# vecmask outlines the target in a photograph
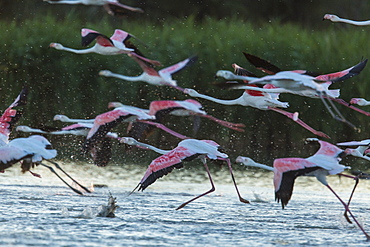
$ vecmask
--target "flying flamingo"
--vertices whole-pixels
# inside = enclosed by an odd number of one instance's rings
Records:
[[[334,105],[331,100],[327,100],[331,105],[329,106],[325,99],[331,98],[335,98],[339,95],[333,94],[331,90],[328,90],[328,86],[323,83],[326,81],[319,80],[311,76],[290,71],[282,71],[277,73],[273,75],[268,75],[260,78],[256,77],[235,75],[230,71],[223,70],[219,70],[216,74],[217,76],[222,77],[228,80],[242,80],[250,84],[263,84],[261,85],[271,84],[278,88],[268,89],[255,89],[259,91],[281,93],[290,93],[304,96],[311,95],[316,95],[320,98],[327,109],[331,115],[334,119],[342,122],[357,130],[355,126],[347,120],[344,117]],[[243,86],[236,86],[235,89],[252,89],[248,86],[241,85]],[[334,109],[335,113],[333,111],[330,107]]]
[[[343,81],[359,74],[363,70],[366,65],[368,60],[366,59],[356,65],[344,70],[337,72],[326,74],[321,74],[305,70],[293,70],[291,71],[301,74],[309,75],[315,77],[315,79],[325,81],[323,84],[333,97],[328,99],[336,102],[367,116],[370,116],[370,113],[358,108],[351,105],[352,104],[357,104],[357,102],[361,105],[363,101],[361,98],[356,101],[356,97],[352,102],[349,103],[339,98],[340,93],[340,89],[329,89],[330,85],[335,82]],[[267,61],[258,57],[254,55],[243,52],[244,55],[249,62],[258,69],[270,75],[275,74],[283,70]],[[303,91],[298,95],[314,98],[320,98],[315,92],[309,91]],[[235,85],[229,84],[227,85],[232,87]],[[297,93],[295,92],[290,92],[291,93]]]
[[[152,101],[150,104],[148,114],[155,116],[155,120],[152,122],[162,123],[164,118],[169,114],[179,116],[195,116],[204,117],[212,120],[219,124],[234,130],[242,132],[245,131],[241,128],[246,126],[243,124],[237,124],[218,119],[208,114],[202,110],[202,105],[198,101],[189,99],[182,101],[168,100]],[[155,126],[146,124],[141,122],[133,122],[130,126],[130,135],[135,138],[144,139],[155,129]],[[108,107],[118,107],[123,105],[118,102],[111,102]]]
[[[120,14],[126,10],[142,13],[144,12],[143,10],[139,8],[133,7],[119,3],[117,0],[43,0],[51,4],[70,4],[74,5],[75,4],[92,5],[103,6],[106,11],[111,15],[115,15]]]
[[[370,139],[366,139],[366,140],[357,141],[341,142],[336,144],[336,145],[341,146],[345,146],[350,147],[354,146],[358,147],[354,149],[348,148],[347,147],[348,151],[347,152],[351,154],[353,156],[357,157],[370,161],[370,157],[366,156],[366,151],[369,147],[370,143]]]
[[[161,65],[160,62],[148,59],[141,55],[137,48],[128,40],[134,36],[120,29],[116,29],[114,33],[110,38],[96,31],[86,28],[81,29],[82,41],[82,46],[84,47],[88,45],[93,41],[96,40],[96,44],[92,47],[86,49],[80,50],[65,47],[58,43],[51,43],[49,46],[58,50],[62,50],[78,54],[95,53],[103,55],[110,55],[127,54],[131,56],[155,65]]]
[[[13,108],[18,106],[22,106],[26,104],[28,93],[28,89],[24,88],[20,93],[15,100],[4,112],[1,116],[0,119],[0,147],[5,145],[9,143],[9,136],[15,124],[20,118],[22,114],[21,112],[14,109]]]
[[[197,58],[198,57],[194,56],[163,69],[157,71],[153,66],[153,65],[135,57],[132,58],[139,64],[143,71],[142,75],[136,76],[127,76],[119,74],[113,73],[108,70],[103,70],[99,72],[99,75],[107,77],[113,77],[124,80],[129,81],[143,81],[149,84],[159,86],[169,86],[181,91],[183,91],[182,87],[177,86],[177,81],[172,79],[172,75],[182,70],[196,62]]]
[[[331,14],[325,14],[323,18],[323,20],[327,19],[333,22],[341,22],[350,24],[358,26],[361,26],[370,25],[370,20],[364,21],[355,21],[338,17],[338,16]]]
[[[348,207],[356,186],[358,182],[358,178],[343,174],[340,173],[349,168],[351,168],[346,166],[339,164],[340,158],[339,156],[345,152],[341,149],[329,143],[322,141],[318,141],[320,145],[320,149],[313,155],[307,158],[284,158],[274,159],[273,168],[267,168],[268,166],[256,163],[251,159],[247,157],[238,157],[236,162],[241,162],[250,166],[254,166],[259,167],[273,171],[274,173],[275,201],[276,200],[281,203],[283,209],[288,203],[292,195],[294,183],[295,179],[300,176],[314,176],[335,195],[345,208],[345,217],[347,212],[348,212],[358,226],[365,235],[368,241],[370,237],[356,219]],[[355,179],[356,183],[349,200],[347,204],[341,199],[329,185],[326,179],[326,175],[334,175],[336,174]],[[313,140],[318,140],[314,138]]]
[[[176,132],[168,128],[162,124],[151,121],[149,120],[154,120],[155,116],[147,114],[147,111],[136,107],[123,105],[112,110],[99,115],[94,119],[94,123],[91,129],[88,134],[85,142],[82,149],[86,152],[88,151],[108,133],[108,131],[118,125],[119,123],[126,122],[131,123],[129,122],[139,121],[148,124],[153,125],[181,139],[187,139],[189,138]]]
[[[112,146],[111,139],[115,139],[120,140],[120,138],[117,133],[108,132],[105,137],[93,147],[90,153],[95,165],[101,167],[106,166],[109,162],[111,158],[111,150]],[[48,131],[32,128],[28,126],[17,126],[16,130],[19,131],[31,133],[47,134],[56,135],[73,135],[82,136],[86,137],[93,125],[93,123],[77,123],[62,128],[58,130]],[[56,120],[63,115],[57,115]]]
[[[45,137],[38,135],[33,135],[27,138],[17,138],[12,140],[7,144],[0,147],[0,171],[3,171],[11,166],[16,163],[21,162],[22,172],[30,171],[32,174],[39,177],[38,174],[33,173],[29,170],[36,165],[41,165],[46,167],[60,179],[70,188],[75,192],[79,194],[83,193],[76,189],[71,186],[62,178],[57,174],[53,168],[41,162],[45,160],[53,164],[60,170],[68,176],[71,180],[77,184],[87,192],[91,192],[88,189],[80,184],[70,176],[56,163],[50,160],[57,155],[57,152],[54,148],[53,150],[51,144]]]
[[[227,154],[223,153],[219,150],[220,146],[216,142],[209,140],[186,139],[180,142],[177,147],[172,150],[153,160],[149,166],[140,182],[133,192],[138,188],[138,191],[142,191],[157,180],[159,178],[170,173],[174,168],[179,169],[183,167],[182,162],[187,162],[196,158],[200,158],[206,169],[212,188],[208,191],[180,205],[176,210],[181,209],[189,203],[216,190],[208,168],[206,161],[207,158],[215,160],[219,160],[226,161],[237,193],[240,201],[244,203],[248,203],[250,202],[241,197],[234,178],[230,161]]]
[[[282,102],[278,100],[279,93],[270,93],[257,91],[258,87],[254,85],[250,85],[239,98],[232,100],[223,100],[219,99],[199,93],[193,89],[185,88],[184,93],[189,95],[193,97],[197,97],[212,101],[220,104],[227,105],[235,105],[250,106],[262,110],[271,110],[279,113],[291,119],[312,133],[321,137],[330,138],[325,133],[318,131],[314,129],[298,118],[298,112],[292,113],[283,110],[278,108],[286,108],[290,105],[286,102]],[[234,68],[239,72],[243,71],[241,67],[234,64]],[[275,89],[270,85],[265,85],[263,89]]]

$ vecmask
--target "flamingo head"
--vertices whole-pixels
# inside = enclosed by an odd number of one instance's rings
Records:
[[[108,107],[109,108],[116,108],[124,106],[122,103],[118,102],[109,102]]]
[[[112,75],[112,72],[108,70],[101,70],[99,73],[100,76],[103,76],[108,77]]]
[[[65,122],[69,120],[69,118],[67,116],[63,115],[55,115],[53,119],[55,121],[60,121]]]
[[[30,127],[21,125],[16,127],[16,131],[27,132],[28,132],[32,129]]]
[[[232,80],[236,77],[235,76],[231,71],[223,70],[219,70],[218,72],[217,70],[216,77],[222,77],[228,80]]]
[[[198,94],[194,89],[186,88],[184,89],[184,93],[189,95],[193,97],[197,97],[198,95]]]
[[[124,143],[130,145],[137,145],[138,143],[136,139],[129,137],[124,137],[120,139],[120,143]]]
[[[323,20],[329,20],[333,22],[337,22],[341,19],[337,16],[332,14],[325,14],[323,18]]]
[[[356,104],[360,106],[365,106],[367,102],[365,99],[361,98],[352,98],[349,103],[352,104]]]
[[[248,164],[254,163],[254,161],[250,158],[248,157],[238,156],[235,161],[235,163],[241,163],[248,166]]]
[[[62,50],[64,48],[61,44],[57,43],[51,43],[49,46],[49,47],[54,48],[58,50]]]

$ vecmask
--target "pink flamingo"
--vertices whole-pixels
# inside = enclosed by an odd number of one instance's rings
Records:
[[[212,188],[208,191],[180,205],[176,210],[181,209],[189,203],[216,190],[209,170],[206,162],[206,158],[218,160],[226,161],[237,193],[240,201],[244,203],[249,203],[249,201],[242,198],[237,187],[232,170],[231,164],[227,154],[221,152],[219,144],[210,140],[187,139],[180,142],[177,147],[165,154],[153,160],[150,164],[139,184],[131,193],[132,193],[138,188],[139,192],[144,190],[159,178],[170,173],[174,168],[179,169],[183,167],[182,162],[187,162],[196,158],[200,158],[206,169]]]
[[[88,134],[85,142],[82,149],[86,152],[90,150],[94,147],[94,145],[100,141],[102,137],[106,136],[109,130],[115,127],[120,123],[125,122],[130,122],[139,121],[148,124],[153,125],[181,139],[186,139],[189,138],[176,132],[168,128],[162,124],[151,121],[149,120],[154,120],[155,116],[147,114],[147,111],[136,107],[123,105],[114,109],[110,111],[99,115],[94,119],[94,123],[91,129]]]
[[[51,172],[55,174],[59,179],[75,192],[79,194],[83,193],[76,189],[71,186],[62,178],[57,174],[53,168],[41,162],[45,160],[53,164],[73,181],[77,184],[87,192],[91,192],[88,189],[80,184],[69,175],[56,163],[50,160],[57,155],[57,151],[52,148],[51,144],[45,137],[38,135],[33,135],[27,138],[17,138],[12,140],[7,144],[0,147],[0,171],[3,171],[11,166],[16,163],[21,162],[22,172],[30,171],[32,174],[39,177],[38,174],[33,173],[29,170],[36,165],[41,165],[49,168]]]
[[[94,162],[94,164],[100,167],[106,166],[109,162],[111,158],[111,150],[112,146],[111,139],[117,139],[119,142],[121,138],[116,133],[108,132],[106,136],[94,146],[90,152],[90,154]],[[57,130],[49,131],[38,129],[32,128],[28,126],[17,126],[16,130],[24,132],[44,134],[59,135],[73,135],[82,136],[86,137],[93,126],[93,123],[77,123],[62,128]],[[56,120],[60,120],[62,115],[57,115]]]
[[[113,73],[108,70],[103,70],[99,72],[99,75],[107,77],[113,77],[124,80],[129,81],[143,81],[149,84],[159,86],[169,86],[181,91],[185,90],[178,86],[176,80],[172,80],[172,75],[182,70],[196,62],[197,58],[198,57],[194,56],[163,69],[157,71],[153,66],[153,65],[135,57],[132,58],[139,64],[143,71],[142,75],[136,76],[127,76],[119,74]]]
[[[344,117],[334,105],[331,100],[328,100],[330,107],[326,101],[326,99],[331,98],[335,98],[339,95],[333,94],[332,90],[329,90],[327,85],[324,84],[325,81],[321,81],[312,76],[301,74],[291,71],[285,71],[279,72],[273,75],[268,75],[260,78],[249,76],[244,76],[236,75],[229,71],[223,70],[219,70],[216,75],[224,78],[230,80],[242,80],[250,84],[263,84],[261,85],[271,84],[277,88],[270,89],[255,89],[259,91],[281,93],[290,93],[305,96],[312,95],[312,96],[316,95],[320,98],[327,109],[333,118],[346,124],[353,128],[353,129],[358,130],[354,125],[344,118]],[[248,86],[245,86],[235,86],[234,89],[252,89]],[[330,108],[331,106],[334,110],[334,111]]]
[[[319,141],[314,138],[312,140],[320,142],[320,149],[315,154],[307,158],[284,158],[274,159],[273,168],[265,165],[254,162],[253,160],[247,157],[243,157],[239,156],[236,161],[251,166],[259,167],[273,171],[274,173],[275,201],[276,200],[281,203],[283,209],[288,203],[292,195],[294,183],[295,179],[300,176],[315,176],[317,180],[327,187],[337,198],[341,202],[345,209],[345,215],[348,221],[347,211],[358,226],[365,235],[368,241],[370,237],[365,231],[363,227],[358,222],[352,213],[349,208],[349,204],[358,182],[358,178],[343,174],[340,173],[349,168],[351,168],[346,166],[339,164],[341,154],[346,153],[343,150],[329,143],[323,141]],[[346,204],[329,185],[326,179],[326,175],[334,175],[336,174],[355,179],[356,183],[351,194],[348,204]]]
[[[106,11],[111,15],[116,16],[114,15],[120,14],[126,10],[132,11],[135,12],[143,13],[144,11],[140,8],[133,7],[119,3],[117,0],[43,0],[51,4],[69,4],[76,5],[74,4],[92,5],[103,6]]]
[[[110,38],[96,31],[86,28],[81,29],[82,41],[82,46],[88,46],[92,41],[96,40],[96,44],[92,47],[87,49],[79,50],[65,47],[58,43],[51,43],[49,46],[58,50],[62,50],[78,54],[95,53],[103,55],[110,55],[127,54],[130,56],[135,57],[142,60],[155,65],[161,65],[160,62],[148,59],[142,56],[138,49],[128,40],[134,36],[120,29],[116,29],[114,33]]]
[[[232,100],[223,100],[219,99],[199,93],[193,89],[185,89],[183,92],[193,97],[197,97],[212,101],[220,104],[227,105],[235,105],[250,106],[262,110],[271,110],[279,113],[291,119],[309,131],[314,134],[325,138],[329,138],[329,136],[322,132],[316,130],[311,127],[300,119],[298,117],[298,112],[292,113],[283,110],[278,108],[286,108],[290,105],[286,102],[282,102],[278,100],[279,93],[260,92],[258,87],[254,85],[250,85],[239,98]],[[234,64],[234,67],[240,74],[241,72],[246,73],[241,67]],[[270,85],[264,85],[263,89],[272,90],[276,88]]]
[[[155,120],[152,122],[162,123],[164,119],[168,114],[178,116],[195,116],[204,117],[212,120],[219,124],[231,129],[238,131],[243,132],[245,125],[237,123],[237,124],[218,119],[208,114],[202,110],[202,105],[197,101],[190,99],[182,101],[167,100],[155,101],[150,102],[149,110],[148,114],[155,116]],[[129,131],[130,135],[136,138],[143,139],[150,135],[155,128],[155,126],[146,124],[141,122],[133,122],[130,126]],[[118,102],[111,102],[108,107],[118,107],[123,105]]]
[[[359,74],[363,70],[366,65],[368,60],[366,59],[356,65],[344,70],[337,72],[326,74],[320,74],[312,72],[305,70],[293,70],[292,72],[309,75],[315,77],[316,80],[326,81],[322,83],[330,93],[333,98],[329,97],[328,99],[336,102],[367,116],[370,116],[370,113],[358,108],[351,105],[352,104],[358,104],[361,106],[367,102],[362,99],[355,98],[348,103],[342,99],[338,98],[340,94],[340,89],[329,89],[330,85],[335,82],[343,81]],[[275,74],[283,70],[267,61],[251,54],[243,52],[244,55],[248,61],[258,69],[270,75]],[[307,92],[300,92],[300,95],[313,98],[320,98],[316,93],[312,94],[312,91]],[[289,93],[294,93],[293,91]]]
[[[355,21],[338,17],[338,16],[331,14],[325,14],[323,18],[323,20],[327,19],[333,22],[341,22],[350,24],[358,26],[361,26],[370,25],[370,20],[364,21]]]

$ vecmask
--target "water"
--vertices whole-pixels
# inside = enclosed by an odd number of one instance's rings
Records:
[[[355,226],[347,223],[342,215],[344,210],[342,206],[327,188],[318,183],[314,178],[302,177],[297,179],[294,194],[286,209],[282,210],[280,205],[274,201],[272,174],[255,170],[240,170],[235,173],[239,188],[244,198],[251,200],[251,205],[239,202],[226,168],[215,167],[211,170],[216,186],[216,192],[197,200],[177,212],[175,208],[193,197],[208,190],[210,186],[204,170],[187,167],[181,170],[176,170],[147,188],[144,192],[136,192],[128,197],[128,193],[137,185],[146,167],[133,165],[123,167],[113,166],[99,168],[89,165],[63,164],[64,168],[74,177],[85,185],[92,183],[109,186],[95,189],[93,193],[81,197],[70,190],[45,168],[39,167],[34,170],[42,175],[42,179],[37,178],[28,173],[20,174],[18,165],[0,175],[0,190],[2,197],[0,220],[0,246],[186,246],[295,246],[299,245],[312,246],[368,246],[363,233]],[[351,207],[355,215],[369,232],[369,181],[361,181]],[[348,197],[353,184],[351,180],[334,176],[329,179],[329,183],[344,199]],[[96,217],[98,207],[107,203],[110,192],[117,198],[116,218]]]

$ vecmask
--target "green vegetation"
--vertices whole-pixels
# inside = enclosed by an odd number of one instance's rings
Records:
[[[305,29],[300,26],[272,21],[262,25],[255,25],[239,19],[226,19],[218,20],[210,18],[195,22],[195,18],[168,19],[154,23],[147,21],[111,20],[107,15],[97,22],[78,21],[72,13],[59,19],[50,14],[18,22],[0,21],[2,37],[0,72],[0,81],[1,103],[3,109],[10,104],[24,84],[31,88],[29,104],[25,108],[24,118],[21,123],[36,127],[42,124],[53,126],[63,126],[51,120],[55,114],[63,114],[76,118],[82,117],[91,118],[107,110],[108,101],[117,101],[147,109],[151,100],[170,99],[182,100],[189,97],[170,88],[149,86],[143,82],[128,82],[111,78],[98,77],[98,72],[103,69],[127,75],[138,75],[141,71],[139,66],[128,56],[103,56],[96,54],[80,55],[48,48],[50,42],[57,42],[69,47],[80,49],[80,31],[82,27],[91,28],[109,36],[118,28],[128,31],[146,44],[147,48],[134,38],[133,41],[147,57],[160,61],[166,67],[195,54],[199,57],[198,62],[175,76],[180,86],[194,88],[201,93],[224,99],[233,99],[241,95],[243,91],[231,91],[221,90],[213,85],[215,72],[220,69],[232,70],[231,64],[235,63],[260,75],[264,75],[249,64],[241,53],[244,51],[261,57],[270,61],[285,70],[304,69],[326,73],[342,70],[356,64],[363,58],[368,58],[368,28],[342,26],[323,21],[321,30]],[[251,156],[262,162],[269,162],[272,158],[297,155],[306,156],[315,150],[318,146],[304,146],[303,139],[313,135],[279,113],[238,106],[225,106],[199,99],[209,114],[233,122],[240,122],[247,125],[246,132],[241,133],[230,130],[204,119],[196,138],[213,139],[224,146],[232,158],[237,155]],[[338,105],[344,116],[361,128],[362,133],[356,133],[345,125],[332,119],[320,100],[304,98],[292,95],[281,95],[280,100],[290,102],[289,112],[298,111],[302,120],[331,136],[331,142],[368,138],[368,118],[343,106]],[[348,101],[353,97],[370,97],[368,80],[370,73],[369,67],[365,69],[359,76],[333,86],[341,89],[341,98]],[[168,117],[168,126],[186,135],[194,136],[192,132],[192,122],[191,118]],[[163,148],[171,148],[179,141],[158,131],[148,142]],[[124,125],[119,131],[125,135]]]

